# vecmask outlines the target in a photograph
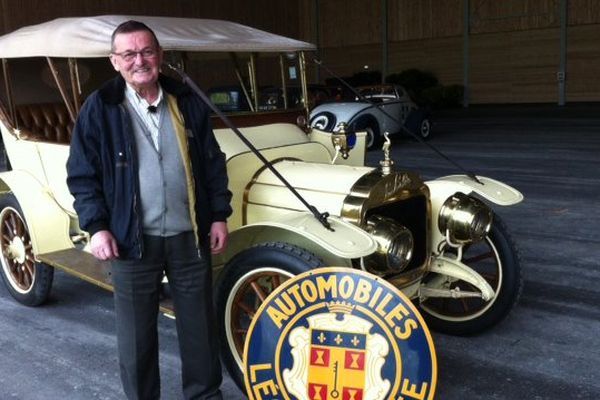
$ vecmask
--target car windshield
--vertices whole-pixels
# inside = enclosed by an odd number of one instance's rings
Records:
[[[359,93],[366,97],[379,96],[383,97],[392,96],[396,97],[396,92],[394,86],[376,86],[372,87],[359,88]]]

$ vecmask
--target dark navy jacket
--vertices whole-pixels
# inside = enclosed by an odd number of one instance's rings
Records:
[[[142,233],[136,151],[131,120],[123,104],[125,92],[125,80],[118,75],[88,97],[81,110],[74,128],[67,165],[67,183],[70,191],[75,198],[74,207],[78,215],[80,227],[91,235],[101,230],[109,230],[117,241],[121,258],[128,259],[139,259],[142,253]],[[188,142],[188,155],[191,164],[194,183],[196,226],[199,246],[205,247],[212,222],[225,221],[232,211],[230,206],[231,194],[227,188],[228,183],[224,156],[215,140],[210,123],[207,106],[184,84],[162,75],[158,78],[163,91],[176,97],[179,110],[184,119]]]

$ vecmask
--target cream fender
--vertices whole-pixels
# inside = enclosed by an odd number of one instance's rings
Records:
[[[450,175],[426,182],[432,193],[437,198],[443,196],[444,200],[451,195],[458,191],[465,193],[475,192],[483,198],[489,201],[502,206],[508,206],[516,204],[522,201],[524,197],[518,190],[506,184],[488,177],[476,176],[482,182],[481,184],[464,175]],[[442,194],[447,193],[447,195]]]
[[[508,206],[516,204],[522,201],[524,197],[519,191],[512,187],[499,181],[486,177],[476,176],[483,184],[474,181],[466,175],[452,175],[425,182],[430,190],[431,205],[432,209],[431,230],[431,247],[435,250],[440,242],[444,240],[444,236],[440,233],[438,225],[438,218],[440,209],[448,197],[452,196],[457,192],[468,194],[475,193],[484,199],[501,206]]]
[[[41,254],[73,247],[73,244],[69,236],[69,228],[70,220],[68,215],[59,206],[46,188],[28,172],[17,170],[0,173],[0,187],[4,193],[12,192],[18,201],[29,230],[34,254]]]
[[[238,252],[255,244],[270,241],[282,241],[302,247],[318,255],[327,263],[331,265],[346,265],[350,260],[366,256],[374,252],[377,248],[377,244],[371,236],[360,228],[337,217],[331,216],[328,219],[333,231],[327,229],[308,212],[293,212],[276,219],[247,225],[230,233],[229,243],[225,255],[213,258],[213,264],[218,265],[225,262]]]

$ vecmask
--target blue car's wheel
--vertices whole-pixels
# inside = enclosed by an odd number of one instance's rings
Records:
[[[367,133],[366,142],[367,149],[371,150],[376,148],[382,144],[383,138],[381,134],[380,128],[377,122],[374,118],[364,118],[366,119],[361,119],[356,122],[352,124],[351,131],[357,132],[364,131]]]
[[[429,138],[431,131],[431,123],[429,119],[425,118],[421,122],[419,129],[419,133],[422,139],[426,139]]]

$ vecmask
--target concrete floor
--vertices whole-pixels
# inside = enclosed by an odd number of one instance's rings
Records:
[[[476,174],[489,176],[514,186],[524,194],[526,200],[517,206],[495,209],[505,221],[521,251],[525,285],[521,301],[508,320],[490,331],[476,337],[460,338],[434,334],[439,362],[439,384],[437,395],[441,399],[600,399],[600,373],[597,366],[600,361],[600,290],[597,284],[600,274],[600,237],[597,232],[600,225],[600,105],[574,105],[563,109],[554,106],[482,107],[439,114],[432,144]],[[420,171],[428,179],[459,172],[425,148],[410,140],[395,145],[394,157],[400,165]],[[370,152],[371,164],[378,156]]]
[[[475,107],[436,114],[432,144],[469,170],[511,184],[524,193],[525,201],[517,206],[495,209],[505,221],[521,250],[525,284],[521,302],[506,321],[489,331],[474,337],[454,337],[433,333],[438,359],[438,386],[436,398],[447,400],[590,399],[600,399],[600,288],[600,237],[597,233],[600,222],[600,104],[559,108],[552,106]],[[39,308],[22,307],[11,298],[4,286],[0,284],[0,400],[56,400],[122,399],[116,359],[112,298],[109,293],[57,271],[50,302]],[[392,153],[398,167],[420,171],[426,179],[460,172],[423,146],[408,139],[397,139]],[[163,399],[179,399],[179,361],[173,320],[161,318],[160,327]],[[244,398],[226,375],[223,387],[226,400]],[[380,152],[370,152],[367,160],[372,166],[380,159]]]

